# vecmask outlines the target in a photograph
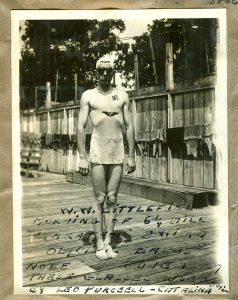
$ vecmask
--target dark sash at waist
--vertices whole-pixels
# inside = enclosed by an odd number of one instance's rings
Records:
[[[111,117],[120,113],[116,112],[114,112],[102,111],[102,113],[106,114],[106,115]]]

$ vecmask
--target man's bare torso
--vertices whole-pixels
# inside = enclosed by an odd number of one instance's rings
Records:
[[[124,124],[123,112],[123,108],[128,96],[125,92],[113,88],[109,91],[105,92],[100,91],[97,87],[96,89],[88,90],[84,95],[87,100],[89,107],[89,114],[92,122],[93,130],[93,134],[97,136],[102,138],[106,138],[117,139],[122,137],[122,133]]]

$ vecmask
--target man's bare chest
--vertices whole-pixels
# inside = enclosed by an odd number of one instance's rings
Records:
[[[104,94],[96,93],[94,95],[90,95],[93,97],[90,97],[90,108],[96,110],[107,111],[111,111],[111,112],[115,111],[118,112],[122,109],[124,104],[124,99],[117,93]]]

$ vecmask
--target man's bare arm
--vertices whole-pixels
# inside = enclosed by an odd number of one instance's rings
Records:
[[[126,127],[126,136],[128,144],[129,150],[128,158],[127,161],[127,165],[128,173],[130,173],[134,172],[136,167],[135,164],[135,137],[132,119],[129,99],[127,94],[125,94],[125,102],[123,110],[124,119]]]
[[[77,140],[79,155],[80,158],[79,163],[79,172],[83,175],[87,175],[89,170],[88,165],[87,154],[86,156],[85,145],[86,137],[85,132],[85,128],[87,121],[89,113],[89,104],[87,99],[84,94],[83,94],[81,98],[79,115],[77,127]]]

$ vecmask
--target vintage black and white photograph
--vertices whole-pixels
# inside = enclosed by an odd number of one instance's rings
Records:
[[[229,293],[228,274],[228,177],[227,173],[226,16],[224,9],[183,9],[109,10],[81,10],[12,11],[12,22],[13,155],[14,231],[14,277],[15,293],[54,294],[224,294]]]

